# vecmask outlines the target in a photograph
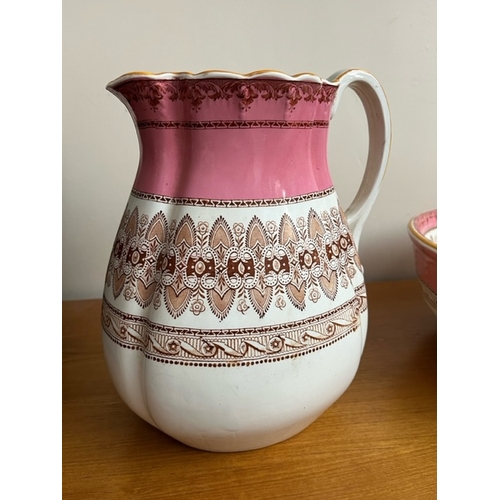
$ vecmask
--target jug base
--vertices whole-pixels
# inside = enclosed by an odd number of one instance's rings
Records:
[[[115,386],[120,396],[133,412],[169,436],[190,447],[210,452],[238,452],[262,448],[287,440],[304,430],[326,411],[349,387],[357,371],[363,347],[367,321],[365,311],[359,328],[338,342],[304,356],[261,365],[218,368],[195,367],[160,363],[146,357],[142,351],[122,348],[103,331],[103,341],[107,364]]]

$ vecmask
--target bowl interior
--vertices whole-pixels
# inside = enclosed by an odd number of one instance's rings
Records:
[[[420,241],[437,250],[437,209],[428,211],[418,215],[412,219],[410,226],[411,231]]]

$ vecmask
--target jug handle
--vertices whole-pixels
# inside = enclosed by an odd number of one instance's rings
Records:
[[[331,119],[335,114],[343,93],[348,88],[354,90],[363,104],[367,118],[368,126],[369,142],[367,162],[361,184],[352,202],[345,212],[347,221],[357,247],[363,226],[379,193],[380,185],[383,179],[387,166],[391,141],[391,124],[390,113],[386,97],[381,86],[374,76],[364,70],[356,69],[350,69],[337,72],[330,76],[327,80],[338,85],[337,91],[331,113]]]

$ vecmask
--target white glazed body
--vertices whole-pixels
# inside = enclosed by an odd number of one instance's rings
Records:
[[[249,367],[228,367],[219,369],[161,364],[147,358],[139,351],[120,348],[105,334],[103,338],[107,362],[114,383],[122,399],[137,415],[176,439],[190,446],[208,451],[229,452],[256,449],[277,443],[293,436],[307,427],[335,402],[349,386],[358,368],[366,327],[366,311],[361,318],[361,327],[347,338],[324,349],[305,356],[270,364],[261,364]]]

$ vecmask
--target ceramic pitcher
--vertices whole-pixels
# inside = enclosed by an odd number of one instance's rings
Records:
[[[326,80],[312,74],[287,75],[276,71],[260,71],[249,74],[213,71],[200,73],[128,73],[115,80],[106,87],[129,109],[137,130],[141,152],[137,175],[113,245],[105,282],[102,312],[102,337],[107,365],[118,394],[137,415],[172,437],[192,447],[213,451],[239,451],[259,448],[285,440],[306,428],[336,401],[348,387],[356,374],[365,341],[368,319],[365,285],[357,248],[362,227],[375,200],[387,163],[390,139],[390,117],[384,92],[374,76],[359,69],[339,72]],[[347,87],[353,89],[364,103],[369,129],[369,148],[366,170],[354,202],[343,212],[327,164],[328,125]]]

